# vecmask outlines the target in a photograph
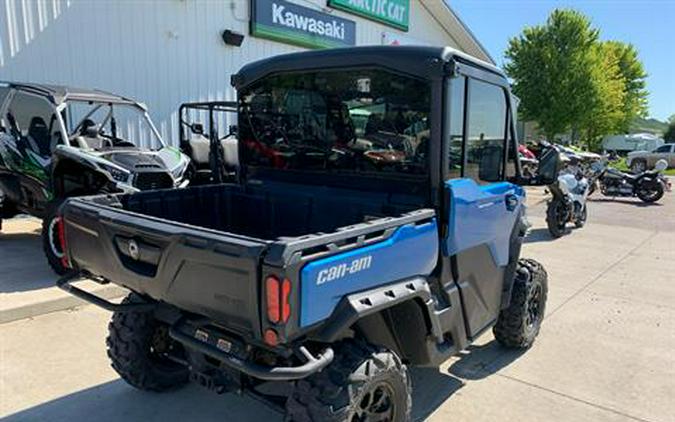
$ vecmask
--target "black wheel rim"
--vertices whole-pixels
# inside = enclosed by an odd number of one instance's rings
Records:
[[[384,382],[380,382],[370,387],[363,396],[350,422],[390,422],[395,420],[394,392],[390,385]]]
[[[528,295],[527,306],[526,325],[531,328],[538,324],[541,316],[541,295],[542,297],[541,285],[535,284],[530,290]]]

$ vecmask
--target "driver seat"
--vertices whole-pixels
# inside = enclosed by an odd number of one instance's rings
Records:
[[[192,159],[198,167],[207,166],[208,168],[209,162],[210,142],[208,138],[202,134],[195,134],[189,138],[189,143],[192,154]]]
[[[82,128],[81,134],[82,139],[90,149],[101,149],[104,145],[104,139],[99,135],[100,127],[99,125],[93,123]]]
[[[47,156],[51,155],[51,149],[50,147],[51,143],[49,134],[49,130],[46,123],[42,117],[38,116],[34,116],[31,120],[27,134],[28,141],[32,149],[41,156]]]

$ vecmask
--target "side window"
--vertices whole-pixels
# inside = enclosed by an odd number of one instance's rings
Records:
[[[671,146],[669,145],[662,145],[662,146],[656,149],[655,152],[660,153],[666,153],[670,152],[671,148]]]
[[[465,93],[466,77],[462,76],[450,80],[450,93],[451,97],[449,102],[450,112],[450,118],[449,127],[450,125],[448,172],[448,178],[457,178],[461,177],[462,160],[462,146],[464,126],[464,113]]]
[[[468,125],[466,149],[466,167],[463,175],[479,182],[493,182],[502,180],[502,174],[506,128],[506,116],[507,110],[505,92],[501,87],[476,80],[469,80],[468,114]]]
[[[52,139],[59,140],[60,136],[57,118],[52,105],[43,98],[21,92],[17,92],[10,103],[5,117],[12,133],[17,137],[24,148],[29,148],[41,156],[47,156],[51,155],[52,145]]]

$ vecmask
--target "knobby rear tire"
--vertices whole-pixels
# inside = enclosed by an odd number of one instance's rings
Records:
[[[407,368],[395,353],[360,341],[346,341],[335,346],[336,356],[334,361],[322,371],[295,383],[294,389],[286,404],[286,422],[330,422],[360,420],[371,420],[357,417],[359,415],[373,414],[382,416],[388,410],[387,406],[393,406],[391,422],[409,422],[412,408],[411,381]],[[387,393],[388,399],[382,399]]]
[[[189,380],[189,371],[187,367],[171,361],[164,361],[156,357],[152,350],[152,345],[159,330],[164,330],[168,328],[154,318],[151,312],[147,311],[140,312],[115,312],[109,324],[109,335],[106,341],[107,345],[107,352],[114,370],[129,384],[141,390],[160,392],[175,389],[186,384]],[[137,303],[142,300],[134,293],[130,293],[121,303]]]

